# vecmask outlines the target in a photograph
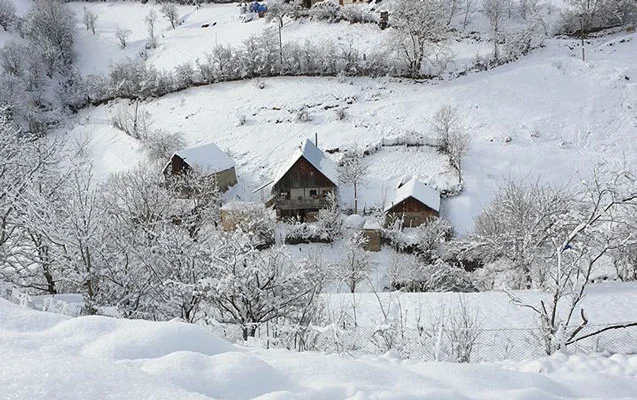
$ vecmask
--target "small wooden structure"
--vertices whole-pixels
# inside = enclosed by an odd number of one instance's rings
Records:
[[[338,176],[336,164],[330,159],[310,140],[306,140],[279,171],[273,180],[271,186],[272,202],[279,218],[288,218],[295,217],[302,221],[313,220],[317,214],[319,209],[327,207],[327,195],[335,192],[337,188]]]
[[[168,162],[163,171],[164,175],[180,175],[193,171],[199,174],[203,177],[212,177],[220,191],[225,191],[230,187],[237,183],[237,178],[235,170],[235,165],[228,155],[222,151],[215,144],[211,143],[205,145],[181,150],[175,153]]]
[[[363,236],[366,240],[365,247],[364,245],[365,250],[370,251],[377,252],[381,250],[381,226],[378,222],[367,220],[363,226]]]
[[[388,27],[388,19],[389,15],[388,11],[381,11],[380,15],[379,26],[382,31]]]
[[[421,225],[431,218],[439,216],[440,204],[440,193],[434,189],[415,179],[416,178],[412,178],[405,183],[401,182],[398,187],[392,200],[388,202],[385,208],[386,218],[386,224],[390,224],[399,219],[403,219],[403,227],[416,227]]]

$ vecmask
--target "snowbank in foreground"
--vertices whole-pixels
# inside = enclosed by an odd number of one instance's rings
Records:
[[[357,359],[312,353],[295,353],[282,350],[247,350],[238,348],[212,335],[204,328],[177,322],[158,322],[119,320],[103,317],[71,318],[22,308],[0,299],[0,354],[4,355],[0,368],[0,383],[2,398],[19,399],[250,399],[357,399],[576,399],[630,399],[637,393],[637,356],[571,356],[561,355],[534,361],[485,365],[463,365],[444,363],[423,363],[397,360],[390,357],[368,357]]]

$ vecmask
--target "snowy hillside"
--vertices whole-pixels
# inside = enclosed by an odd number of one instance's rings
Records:
[[[3,398],[36,400],[54,398],[71,400],[98,399],[298,399],[332,400],[349,399],[520,399],[630,399],[637,390],[637,360],[635,356],[569,356],[560,354],[539,360],[486,365],[467,365],[400,361],[391,357],[368,357],[357,360],[335,355],[328,356],[315,353],[296,353],[283,350],[255,350],[236,347],[212,335],[204,328],[177,322],[158,322],[119,320],[103,317],[81,317],[72,319],[58,315],[28,310],[0,299],[0,350],[4,358],[0,368],[0,383]]]
[[[261,80],[263,89],[254,81],[227,83],[183,91],[149,102],[146,106],[154,127],[183,133],[190,146],[214,141],[235,160],[241,188],[237,192],[242,199],[259,199],[252,191],[269,180],[302,140],[317,135],[322,149],[347,149],[360,148],[415,131],[426,136],[431,135],[430,119],[442,104],[454,104],[472,139],[472,146],[465,163],[465,189],[462,195],[442,203],[443,211],[461,232],[471,227],[472,219],[501,182],[509,176],[564,184],[586,178],[596,163],[626,161],[634,167],[637,163],[637,143],[635,139],[637,99],[637,35],[621,34],[592,41],[587,62],[579,60],[570,40],[554,40],[521,61],[447,82],[416,83],[394,79],[278,78]],[[401,175],[414,175],[442,191],[455,185],[457,176],[440,153],[430,147],[410,148],[385,147],[371,156],[370,176],[360,194],[361,203],[367,207],[380,205]],[[110,121],[116,106],[112,104],[83,111],[64,128],[73,138],[84,137],[92,141],[97,173],[103,174],[129,168],[145,157],[134,140],[113,128]],[[307,108],[311,122],[295,122],[296,115],[301,108]],[[335,109],[344,109],[348,118],[342,121],[335,118]],[[345,187],[344,202],[352,200]],[[244,116],[246,124],[238,126]]]

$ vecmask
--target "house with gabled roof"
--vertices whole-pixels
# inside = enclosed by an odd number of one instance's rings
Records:
[[[302,221],[314,219],[319,209],[327,207],[327,195],[336,192],[338,184],[338,172],[336,164],[329,158],[310,140],[306,140],[294,153],[290,158],[278,171],[271,184],[272,202],[279,218],[297,217]]]
[[[397,188],[392,198],[386,204],[384,210],[386,217],[386,223],[390,224],[398,219],[402,219],[404,227],[416,227],[421,225],[430,219],[439,216],[440,206],[440,193],[436,190],[414,178],[408,180],[402,179]]]
[[[203,177],[212,177],[219,190],[224,191],[237,183],[237,178],[235,169],[235,165],[231,158],[217,146],[213,142],[205,145],[185,149],[175,152],[163,170],[164,175],[180,175],[193,171]]]

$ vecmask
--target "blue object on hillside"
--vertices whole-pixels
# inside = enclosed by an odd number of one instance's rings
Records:
[[[258,13],[265,12],[267,11],[267,6],[264,4],[263,4],[256,2],[252,2],[250,5],[250,11]]]

